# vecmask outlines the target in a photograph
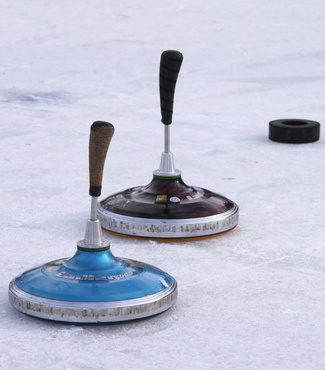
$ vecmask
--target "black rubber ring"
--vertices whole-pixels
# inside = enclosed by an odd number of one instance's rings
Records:
[[[298,119],[280,119],[269,122],[269,140],[285,143],[307,143],[314,142],[319,140],[320,134],[320,123],[315,121],[310,120]]]

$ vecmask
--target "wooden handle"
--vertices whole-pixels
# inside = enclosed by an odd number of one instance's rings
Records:
[[[89,193],[91,196],[98,197],[101,195],[102,181],[103,170],[107,151],[112,137],[114,132],[114,126],[107,122],[101,121],[97,121],[92,124],[90,132],[89,149],[89,176],[90,184]]]
[[[160,91],[160,100],[162,120],[163,124],[168,125],[172,123],[173,106],[174,100],[174,95],[176,83],[183,59],[183,55],[179,51],[173,50],[168,50],[163,52],[161,56],[160,69],[159,81]]]

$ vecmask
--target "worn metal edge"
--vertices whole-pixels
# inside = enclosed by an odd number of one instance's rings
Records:
[[[235,227],[239,221],[239,208],[236,202],[230,210],[221,214],[207,217],[182,219],[155,219],[139,218],[120,215],[106,210],[98,202],[98,217],[103,228],[116,233],[134,236],[161,238],[190,238],[218,234],[229,230]]]
[[[35,296],[25,292],[18,288],[14,279],[10,282],[8,292],[10,303],[19,311],[28,315],[44,319],[56,321],[82,323],[102,323],[115,322],[139,319],[158,314],[165,311],[174,305],[177,299],[177,282],[173,277],[171,285],[162,291],[145,297],[134,299],[120,301],[104,302],[76,302],[53,300]]]

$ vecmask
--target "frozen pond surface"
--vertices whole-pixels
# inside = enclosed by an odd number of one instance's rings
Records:
[[[130,1],[18,1],[2,3],[0,15],[1,83],[0,87],[1,249],[0,290],[0,369],[321,369],[325,367],[325,254],[324,235],[325,163],[324,138],[312,144],[289,145],[268,141],[268,121],[280,118],[301,118],[325,122],[325,3],[313,0],[254,1]],[[175,306],[164,314],[138,322],[96,326],[81,326],[52,323],[25,316],[11,307],[7,297],[7,286],[13,277],[34,266],[74,254],[77,240],[83,237],[90,204],[88,193],[88,151],[89,127],[96,119],[112,122],[116,129],[108,154],[104,173],[103,196],[149,182],[158,165],[163,147],[163,129],[160,119],[158,88],[158,70],[161,51],[167,49],[181,50],[184,60],[176,90],[171,145],[177,168],[181,169],[184,182],[222,193],[240,206],[240,224],[233,231],[212,239],[184,242],[139,241],[109,234],[113,254],[153,264],[173,275],[179,284],[179,297]]]

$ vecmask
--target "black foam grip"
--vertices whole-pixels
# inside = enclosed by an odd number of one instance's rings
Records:
[[[183,55],[179,51],[173,50],[168,50],[163,52],[161,56],[160,69],[159,81],[160,93],[160,102],[162,119],[161,120],[166,126],[172,123],[173,106],[174,100],[174,95],[176,83],[183,59]]]

